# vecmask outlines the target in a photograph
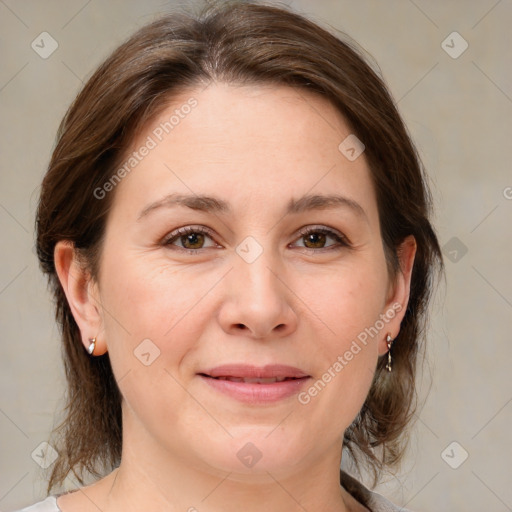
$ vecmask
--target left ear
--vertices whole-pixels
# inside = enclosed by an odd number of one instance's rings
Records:
[[[394,279],[390,284],[388,296],[383,314],[388,320],[381,333],[382,338],[379,342],[379,355],[385,354],[388,350],[386,342],[386,337],[388,332],[394,340],[400,331],[400,326],[406,311],[410,294],[410,288],[412,271],[417,247],[416,241],[413,235],[408,235],[398,248],[397,253],[400,268],[397,273]]]

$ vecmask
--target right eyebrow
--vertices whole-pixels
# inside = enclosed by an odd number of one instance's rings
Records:
[[[169,208],[175,206],[184,206],[194,210],[227,213],[231,211],[231,209],[228,203],[222,200],[211,196],[201,195],[169,194],[163,198],[150,204],[144,208],[138,217],[138,221],[153,211],[160,208]]]

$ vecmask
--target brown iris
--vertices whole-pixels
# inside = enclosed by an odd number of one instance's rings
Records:
[[[189,234],[182,236],[181,239],[184,248],[191,249],[200,249],[204,245],[204,241],[205,235],[201,233],[189,233]]]
[[[310,233],[303,237],[305,242],[304,242],[306,247],[311,248],[322,248],[325,246],[326,238],[326,234],[322,233],[318,233],[316,232],[314,233]],[[310,244],[312,245],[307,245]]]

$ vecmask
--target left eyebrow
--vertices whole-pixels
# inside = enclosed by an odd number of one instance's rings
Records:
[[[296,214],[311,210],[319,210],[337,208],[342,207],[347,208],[358,216],[365,219],[368,223],[368,218],[364,209],[360,204],[353,200],[344,196],[333,194],[329,195],[305,195],[298,199],[290,199],[287,209],[287,213],[294,213]]]

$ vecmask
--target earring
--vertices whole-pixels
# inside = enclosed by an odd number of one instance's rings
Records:
[[[392,361],[391,354],[390,352],[393,340],[391,337],[391,336],[388,332],[386,339],[387,346],[388,350],[388,361],[386,365],[386,369],[390,372],[392,371],[392,365],[391,367]]]
[[[92,356],[95,349],[96,338],[90,338],[89,341],[90,343],[88,349],[87,347],[87,352]]]

